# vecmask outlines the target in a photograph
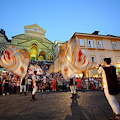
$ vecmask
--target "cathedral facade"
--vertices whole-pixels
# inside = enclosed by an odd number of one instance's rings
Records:
[[[30,56],[30,60],[33,61],[43,61],[47,64],[53,64],[55,55],[55,52],[54,43],[53,43],[49,40],[46,38],[45,39],[45,35],[46,31],[42,28],[36,24],[34,24],[32,25],[24,26],[25,31],[24,34],[20,34],[12,37],[12,39],[11,44],[16,47],[20,49],[21,50],[25,49],[26,50],[29,52]]]

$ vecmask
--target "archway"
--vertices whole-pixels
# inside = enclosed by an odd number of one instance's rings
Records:
[[[46,56],[44,51],[41,51],[39,54],[39,59],[41,60],[45,60],[46,59],[45,55]]]
[[[37,52],[38,48],[36,44],[32,44],[31,46],[30,53],[30,60],[35,60],[36,62],[37,58]]]

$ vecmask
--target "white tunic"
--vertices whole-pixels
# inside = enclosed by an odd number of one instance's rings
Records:
[[[32,76],[33,84],[34,88],[36,85],[37,80],[38,81],[37,77],[34,73]]]
[[[106,75],[104,69],[101,67],[99,67],[98,72],[100,74],[102,74],[102,76],[103,88],[108,88],[106,77]],[[110,67],[110,65],[106,65],[109,67]]]

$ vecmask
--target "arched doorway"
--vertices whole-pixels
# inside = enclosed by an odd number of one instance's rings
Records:
[[[35,60],[36,62],[37,58],[37,52],[38,48],[36,44],[32,44],[31,46],[30,53],[30,60]]]
[[[45,55],[46,56],[44,51],[41,51],[39,54],[39,60],[45,60],[46,59]]]

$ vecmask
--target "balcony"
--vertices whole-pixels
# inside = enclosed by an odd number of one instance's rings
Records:
[[[88,49],[95,50],[96,48],[96,46],[90,45],[88,45]]]
[[[118,51],[120,50],[118,47],[114,46],[113,45],[113,50]]]
[[[98,45],[97,48],[99,50],[104,50],[105,49],[102,45]]]

